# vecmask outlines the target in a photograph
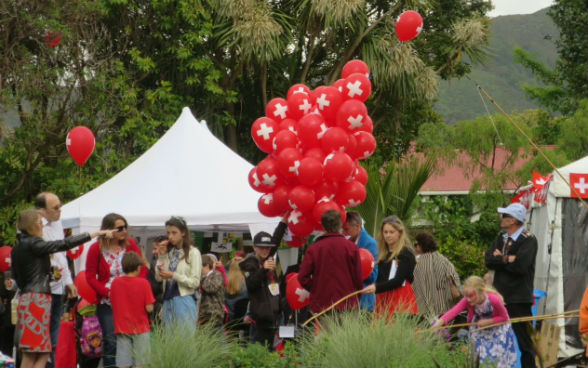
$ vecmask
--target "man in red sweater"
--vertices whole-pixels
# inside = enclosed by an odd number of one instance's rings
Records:
[[[362,288],[361,265],[358,245],[346,239],[342,233],[342,222],[340,213],[335,210],[329,210],[322,215],[321,222],[326,231],[324,235],[320,236],[314,244],[310,246],[306,252],[300,268],[298,278],[302,286],[310,292],[310,308],[312,312],[317,313],[327,308],[340,299]],[[337,310],[354,309],[359,308],[359,301],[356,296],[337,306]]]

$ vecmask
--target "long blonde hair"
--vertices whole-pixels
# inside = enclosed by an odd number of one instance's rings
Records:
[[[227,276],[228,282],[226,290],[229,295],[236,295],[240,293],[243,287],[244,276],[240,269],[239,265],[242,260],[233,259],[230,264]]]
[[[406,247],[412,251],[413,249],[403,223],[397,216],[388,216],[383,219],[377,237],[379,255],[378,258],[378,262],[387,262],[392,260],[398,256],[402,250],[402,249]],[[387,224],[391,225],[394,229],[400,233],[400,236],[397,242],[393,246],[394,249],[390,250],[383,236],[383,227]]]
[[[503,302],[504,302],[503,298],[497,290],[492,287],[487,285],[481,277],[473,275],[467,278],[463,285],[464,290],[466,287],[473,289],[476,293],[480,294],[489,292],[498,295]]]

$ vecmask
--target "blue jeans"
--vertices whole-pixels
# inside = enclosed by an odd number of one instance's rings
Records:
[[[112,306],[105,304],[98,304],[97,309],[97,315],[102,329],[103,339],[103,364],[104,368],[116,368],[116,337],[114,329]]]
[[[197,306],[193,296],[191,295],[187,295],[185,296],[177,296],[163,302],[163,313],[164,327],[169,328],[175,326],[181,326],[193,329],[197,327]]]
[[[60,324],[63,311],[63,295],[55,294],[51,294],[51,298],[52,302],[51,306],[50,325],[50,337],[52,349],[50,356],[50,359],[47,363],[46,368],[55,368],[55,350],[57,345],[59,333]]]

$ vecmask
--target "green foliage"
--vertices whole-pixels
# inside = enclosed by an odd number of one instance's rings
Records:
[[[588,100],[585,99],[580,101],[578,110],[574,114],[568,118],[563,119],[559,121],[561,134],[557,142],[560,148],[568,159],[572,160],[576,160],[588,155]]]
[[[232,368],[289,368],[297,366],[304,367],[299,360],[298,355],[293,344],[286,344],[285,350],[281,353],[283,356],[275,352],[268,352],[267,348],[259,344],[251,344],[243,348],[239,348],[231,357],[231,361],[228,366]]]
[[[466,354],[460,349],[453,350],[435,334],[423,330],[429,327],[420,324],[412,317],[402,314],[396,314],[393,319],[379,318],[374,319],[372,315],[351,313],[342,316],[337,320],[331,319],[321,322],[323,327],[319,336],[308,336],[301,341],[299,350],[301,366],[310,368],[314,367],[329,368],[352,367],[362,368],[375,367],[450,367],[463,366],[467,360]]]

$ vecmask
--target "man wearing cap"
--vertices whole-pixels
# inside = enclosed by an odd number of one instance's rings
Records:
[[[245,280],[250,301],[250,310],[251,316],[254,322],[254,332],[253,341],[267,346],[270,351],[274,349],[273,344],[275,335],[279,324],[280,310],[280,302],[279,283],[275,272],[276,266],[273,256],[275,247],[280,243],[287,227],[286,223],[281,221],[275,230],[273,236],[266,232],[260,232],[255,235],[253,241],[254,253],[246,257],[239,265],[241,270],[245,276]]]
[[[358,246],[343,236],[341,216],[337,210],[329,210],[323,214],[321,221],[326,233],[318,238],[315,243],[308,248],[303,259],[298,276],[301,286],[310,292],[309,306],[313,313],[318,313],[326,309],[342,298],[362,288],[361,265]],[[357,309],[359,304],[356,296],[337,306],[337,310],[350,309]]]
[[[501,216],[500,224],[502,231],[486,252],[485,261],[487,268],[494,270],[494,286],[503,297],[510,318],[532,316],[531,307],[534,301],[533,286],[537,248],[537,241],[534,235],[525,229],[524,224],[526,216],[526,209],[521,203],[514,203],[505,208],[497,208]],[[514,323],[513,328],[516,335],[521,353],[521,364],[522,368],[535,367],[535,352],[529,332],[530,326],[526,323]]]

